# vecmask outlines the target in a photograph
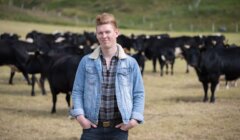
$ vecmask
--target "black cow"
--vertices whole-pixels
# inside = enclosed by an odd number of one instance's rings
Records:
[[[96,34],[94,32],[90,32],[84,31],[83,34],[86,38],[87,40],[87,44],[85,45],[91,46],[95,44],[98,44],[98,39],[97,41]]]
[[[159,60],[160,68],[161,72],[160,73],[161,77],[163,74],[163,67],[166,66],[167,70],[166,69],[166,73],[168,73],[168,64],[171,64],[172,73],[173,75],[173,66],[175,59],[175,48],[171,40],[170,43],[166,43],[170,37],[164,34],[162,36],[160,35],[151,35],[153,36],[139,35],[135,40],[134,38],[133,48],[138,51],[140,52],[144,52],[144,53],[147,58],[152,60],[153,64],[153,72],[156,72],[156,63],[157,59]]]
[[[66,93],[66,100],[68,104],[69,109],[70,107],[70,97],[72,89],[76,71],[79,63],[82,57],[83,56],[64,56],[64,57],[56,61],[51,67],[49,71],[48,78],[52,95],[53,97],[53,104],[52,111],[50,112],[54,113],[56,112],[56,108],[57,94],[61,92]]]
[[[225,40],[225,36],[223,35],[206,35],[208,36],[204,36],[202,37],[204,41],[205,46],[209,46],[207,47],[211,46],[209,47],[214,47],[220,44],[224,44]]]
[[[0,66],[3,65],[13,65],[19,69],[23,74],[28,83],[30,84],[30,81],[27,72],[26,67],[26,63],[28,58],[28,54],[27,51],[34,51],[36,48],[33,44],[22,41],[0,41]],[[11,73],[10,82],[11,84],[12,75]]]
[[[0,35],[0,40],[9,41],[18,41],[20,37],[18,34],[12,33],[4,33]],[[9,65],[11,70],[10,74],[9,83],[9,84],[13,84],[13,78],[15,74],[15,72],[21,72],[17,69],[18,68],[13,65]]]
[[[131,50],[131,48],[133,45],[133,40],[129,37],[125,35],[122,34],[118,36],[117,39],[117,43],[118,43],[123,47],[124,51],[128,54],[130,54]]]
[[[20,35],[14,33],[12,34],[8,33],[4,33],[0,35],[0,40],[8,40],[13,41],[16,40],[14,41],[19,40],[20,36]]]
[[[26,41],[31,42],[29,43],[34,43],[41,51],[46,52],[50,50],[48,49],[53,49],[54,46],[56,46],[56,42],[59,37],[62,37],[62,34],[61,33],[53,34],[49,34],[40,32],[33,30],[35,31],[29,32],[26,36]]]
[[[38,50],[41,52],[51,54],[51,55],[55,54],[59,54],[59,53],[63,55],[74,54],[83,55],[92,52],[92,50],[91,46],[87,45],[89,41],[88,40],[87,38],[91,37],[92,37],[92,34],[87,32],[84,35],[82,34],[68,32],[64,33],[50,34],[43,33],[35,31],[32,31],[26,35],[26,38],[32,40],[35,45],[38,46]],[[43,94],[46,94],[46,89],[45,91],[44,83],[46,76],[42,75],[43,74],[39,71],[31,71],[31,68],[28,72],[33,74],[40,73],[40,84],[42,91]],[[32,83],[33,81],[32,88],[32,95],[35,95],[34,88],[36,78],[34,77],[33,76]],[[61,41],[59,43],[58,40],[60,37]],[[87,33],[88,37],[86,37],[86,35]],[[45,45],[45,46],[42,45],[46,44]]]
[[[195,68],[199,81],[202,83],[204,90],[205,95],[203,100],[204,102],[208,101],[208,85],[210,82],[211,86],[211,97],[210,102],[215,102],[215,91],[216,87],[219,82],[219,79],[221,75],[225,75],[225,80],[230,81],[235,80],[240,77],[240,63],[239,65],[240,57],[240,48],[237,47],[233,48],[206,48],[200,49],[197,47],[192,47],[187,50],[185,50],[187,60],[189,64]]]
[[[144,51],[147,58],[152,58],[153,66],[153,72],[156,72],[156,63],[157,59],[158,59],[160,67],[160,76],[163,76],[163,69],[166,65],[166,74],[168,74],[168,64],[172,65],[171,66],[171,73],[173,76],[173,68],[175,61],[175,52],[176,44],[174,40],[175,39],[169,38],[160,38],[160,39],[156,37],[152,37],[146,41],[150,42],[149,43],[148,47],[146,47],[145,51]]]
[[[186,56],[182,54],[186,53],[184,52],[186,49],[191,47],[194,46],[201,48],[205,46],[204,43],[204,38],[200,36],[192,36],[194,37],[188,36],[183,36],[179,38],[179,39],[183,42],[179,44],[180,48],[179,46],[178,50],[179,48],[178,53],[181,59],[183,57],[186,62],[186,73],[189,73],[189,65],[185,57]]]
[[[42,75],[48,79],[52,95],[52,99],[53,105],[51,112],[51,113],[55,113],[56,112],[56,108],[57,96],[60,92],[66,93],[66,100],[68,104],[68,107],[70,107],[70,97],[74,80],[76,71],[79,63],[83,55],[74,55],[63,53],[49,53],[51,52],[41,54],[37,51],[34,56],[31,57],[28,62],[28,67],[29,71],[34,72],[40,72],[41,74]]]
[[[140,51],[132,55],[133,58],[135,58],[138,64],[141,71],[142,76],[143,75],[145,66],[145,55],[144,57],[143,52]]]

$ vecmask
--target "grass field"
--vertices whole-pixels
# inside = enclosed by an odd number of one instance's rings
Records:
[[[152,73],[152,66],[150,61],[147,61],[145,74],[143,78],[146,92],[145,115],[145,120],[144,124],[138,126],[130,131],[129,139],[132,140],[238,140],[240,137],[240,86],[231,88],[227,90],[223,85],[224,81],[220,82],[222,84],[216,94],[216,103],[202,103],[203,95],[203,89],[193,69],[190,69],[190,74],[185,74],[185,62],[177,58],[175,66],[175,71],[174,76],[166,75],[160,77],[159,71],[156,73]],[[68,112],[67,105],[64,94],[59,94],[57,105],[57,113],[52,115],[50,112],[52,106],[51,95],[49,90],[48,83],[46,83],[48,95],[44,96],[40,95],[40,89],[36,86],[36,97],[30,96],[31,87],[27,85],[21,74],[17,73],[14,79],[14,85],[8,85],[8,81],[10,69],[4,65],[0,70],[0,140],[78,140],[82,130],[75,120],[68,119]],[[51,26],[18,22],[0,21],[0,32],[14,32],[20,34],[23,38],[26,33],[34,29],[44,32],[50,32],[57,30],[80,32],[84,30],[89,30],[94,31],[94,28],[83,28],[56,26]],[[225,34],[230,43],[240,44],[240,34]],[[134,33],[138,34],[143,33],[153,34],[162,32],[153,32],[129,30],[121,30],[126,34]],[[187,33],[179,32],[181,33],[169,33],[173,36],[185,34],[191,35],[200,33]]]
[[[45,0],[38,1],[26,0],[0,0],[0,18],[10,20],[30,22],[78,26],[91,26],[94,24],[94,20],[97,14],[104,12],[113,13],[117,18],[119,22],[119,27],[127,29],[145,29],[152,30],[181,31],[212,31],[214,26],[214,30],[217,31],[222,29],[228,32],[236,32],[240,23],[240,12],[240,7],[239,0],[106,0],[102,1],[98,0]]]

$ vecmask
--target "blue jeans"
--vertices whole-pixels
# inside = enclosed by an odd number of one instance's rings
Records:
[[[98,128],[83,129],[83,132],[81,137],[80,140],[128,140],[128,131],[124,131],[118,128],[110,127],[106,128],[102,127],[96,127]]]

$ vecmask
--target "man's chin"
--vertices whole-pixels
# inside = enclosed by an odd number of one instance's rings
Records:
[[[104,44],[100,46],[103,46],[101,47],[106,49],[108,48],[111,48],[113,46],[105,44]]]

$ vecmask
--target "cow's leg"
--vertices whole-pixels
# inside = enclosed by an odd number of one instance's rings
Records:
[[[211,82],[211,97],[210,102],[213,103],[215,102],[215,90],[218,83],[219,82]]]
[[[173,68],[174,70],[174,63],[175,62],[171,63],[171,75],[175,74],[174,73]]]
[[[156,70],[156,63],[157,59],[155,58],[152,59],[153,65],[153,71],[155,74]]]
[[[21,71],[24,77],[27,81],[28,85],[31,85],[31,83],[28,75],[26,69],[24,65],[21,65],[22,62],[20,61],[22,60],[17,60],[17,61],[20,65],[16,64],[18,65],[15,65],[19,71]]]
[[[71,93],[72,92],[68,92],[66,95],[66,99],[68,106],[69,112],[69,116],[68,117],[69,119],[73,119],[76,118],[72,116],[70,112],[72,111],[70,110],[73,109],[73,106],[71,109],[71,104],[70,106],[71,102],[70,103],[71,99],[70,101]]]
[[[160,76],[163,76],[163,71],[165,63],[165,62],[160,59],[162,58],[159,58],[160,72]]]
[[[57,97],[57,93],[52,91],[52,100],[53,104],[51,112],[52,114],[55,113],[56,113],[56,107]]]
[[[163,76],[163,72],[164,64],[161,64],[160,67],[160,76]]]
[[[143,75],[145,66],[145,62],[143,62],[141,71],[142,77]]]
[[[70,93],[67,93],[66,96],[66,98],[65,98],[68,105],[69,110],[70,108],[70,95],[71,97]]]
[[[31,96],[35,96],[35,84],[36,78],[34,74],[32,74],[32,87]]]
[[[40,77],[40,81],[39,79],[40,83],[40,87],[42,91],[42,95],[46,95],[46,91],[44,83],[45,79],[45,75],[44,77],[41,73]]]
[[[203,102],[209,101],[208,100],[208,94],[207,96],[208,88],[208,82],[202,82],[204,90],[204,95]]]
[[[164,64],[166,65],[166,71],[165,72],[167,76],[168,74],[168,63]]]
[[[189,73],[189,66],[187,62],[186,63],[186,73]]]
[[[26,72],[22,72],[24,77],[27,81],[28,85],[32,85],[31,84],[28,74]]]
[[[10,76],[9,80],[9,84],[13,85],[11,84],[13,84],[13,79],[15,75],[16,70],[13,69],[15,68],[11,68]],[[22,73],[23,75],[29,86],[30,84],[31,86],[31,83],[29,79],[28,75],[23,72]]]
[[[13,82],[13,78],[15,74],[15,71],[12,70],[12,67],[11,69],[9,81],[9,85],[10,83],[12,86]]]

